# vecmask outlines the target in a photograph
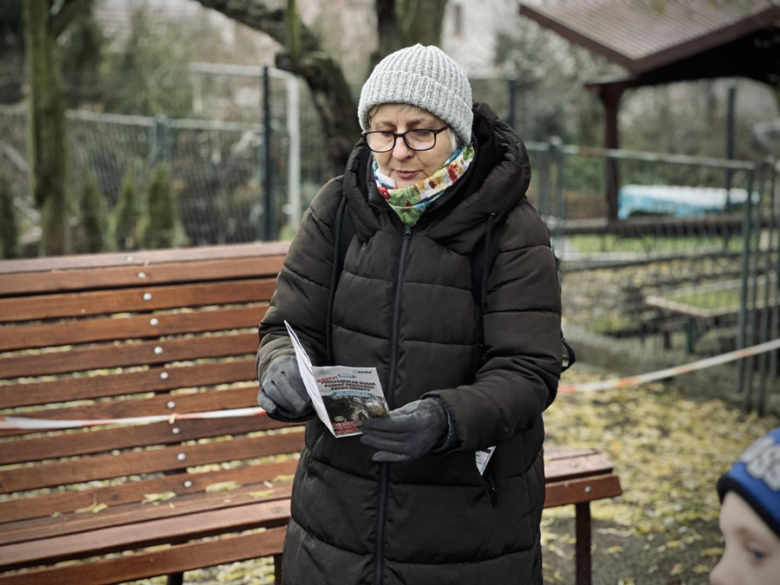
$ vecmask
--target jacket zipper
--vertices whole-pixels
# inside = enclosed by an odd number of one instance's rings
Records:
[[[388,407],[391,411],[393,407],[392,395],[393,397],[398,355],[398,333],[401,304],[401,295],[406,256],[412,235],[411,227],[406,225],[405,229],[399,265],[396,289],[392,328],[391,353],[390,369],[387,396]],[[384,531],[385,523],[388,477],[388,463],[381,463],[380,494],[377,521],[377,533],[375,557],[376,562],[374,585],[381,585],[383,576]]]

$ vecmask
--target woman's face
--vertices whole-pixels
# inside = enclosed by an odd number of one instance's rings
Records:
[[[393,179],[398,189],[425,179],[447,160],[454,150],[448,131],[437,134],[435,146],[431,150],[423,151],[416,151],[409,149],[402,138],[398,137],[393,150],[385,153],[372,153],[381,173]],[[399,134],[414,129],[440,130],[448,125],[432,114],[414,106],[402,104],[382,104],[370,119],[370,131],[381,130]]]
[[[720,527],[725,539],[725,552],[719,563],[710,574],[711,585],[772,585],[777,583],[780,572],[780,539],[763,521],[738,493],[731,491],[726,494],[721,510],[720,519]]]

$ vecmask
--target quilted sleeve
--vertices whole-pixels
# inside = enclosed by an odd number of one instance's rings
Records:
[[[453,451],[473,452],[497,444],[507,437],[529,429],[555,398],[561,369],[561,310],[560,291],[555,260],[546,227],[531,206],[527,204],[517,207],[507,219],[507,229],[499,244],[499,253],[490,275],[484,326],[485,350],[483,363],[473,384],[429,392],[425,396],[436,396],[444,401],[454,425]]]

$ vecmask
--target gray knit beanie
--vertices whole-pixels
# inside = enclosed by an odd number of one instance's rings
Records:
[[[374,106],[390,103],[401,103],[414,105],[433,114],[451,126],[461,141],[466,144],[470,142],[473,117],[471,88],[467,76],[454,60],[437,47],[417,45],[396,51],[384,58],[374,69],[362,89],[358,109],[358,115],[361,127],[365,131],[369,131],[369,112]]]

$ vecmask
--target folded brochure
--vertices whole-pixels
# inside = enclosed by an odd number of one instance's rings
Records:
[[[342,366],[318,367],[312,365],[309,357],[291,326],[285,321],[286,326],[294,348],[300,372],[307,391],[311,398],[315,410],[320,419],[336,438],[362,434],[359,429],[363,421],[369,418],[388,415],[388,409],[376,368],[357,368]]]
[[[388,409],[376,368],[358,368],[342,366],[317,367],[312,365],[309,357],[289,323],[284,321],[294,348],[300,373],[315,410],[320,419],[336,438],[351,436],[362,434],[359,428],[363,421],[375,416],[387,416]],[[477,469],[481,475],[484,471],[496,447],[491,447],[475,454]]]

